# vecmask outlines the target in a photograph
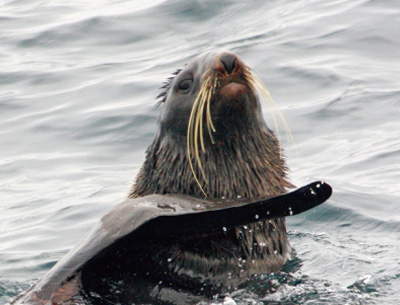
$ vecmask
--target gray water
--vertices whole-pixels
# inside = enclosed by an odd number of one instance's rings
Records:
[[[291,180],[299,186],[317,179],[324,179],[334,187],[334,194],[328,202],[313,211],[288,219],[291,245],[296,249],[296,256],[283,272],[272,276],[276,292],[259,296],[252,290],[239,290],[223,300],[214,300],[215,304],[397,304],[400,296],[400,59],[400,3],[396,0],[328,0],[214,1],[177,0],[173,1],[140,0],[51,1],[4,0],[0,5],[0,301],[3,305],[36,281],[73,247],[87,230],[108,210],[124,198],[144,158],[144,150],[152,142],[159,110],[155,98],[164,79],[199,53],[217,49],[226,49],[237,53],[263,80],[290,126],[296,144],[285,135],[281,124],[279,131],[289,166]],[[264,115],[272,128],[274,108],[265,107]]]

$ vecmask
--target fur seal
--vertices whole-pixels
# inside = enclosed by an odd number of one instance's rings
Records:
[[[224,52],[205,54],[197,57],[183,69],[178,71],[164,86],[164,90],[160,96],[163,105],[155,138],[147,151],[145,161],[127,200],[105,215],[87,236],[41,280],[27,292],[15,300],[15,304],[191,304],[240,287],[253,276],[278,271],[290,256],[291,250],[288,242],[284,217],[297,214],[321,204],[330,197],[332,190],[327,183],[315,182],[290,193],[286,189],[294,186],[287,180],[286,168],[278,140],[264,121],[256,88],[261,86],[249,69],[236,54]]]

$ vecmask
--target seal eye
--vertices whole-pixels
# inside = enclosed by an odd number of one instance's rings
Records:
[[[193,78],[188,78],[181,80],[178,86],[179,89],[185,91],[191,88],[193,82]]]

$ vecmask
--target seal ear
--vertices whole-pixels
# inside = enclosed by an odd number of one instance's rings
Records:
[[[166,99],[166,95],[172,83],[175,78],[182,70],[183,69],[177,69],[176,71],[171,74],[173,75],[167,78],[167,79],[160,88],[162,91],[156,98],[157,100],[160,99],[157,104],[159,105],[160,104],[164,103]]]

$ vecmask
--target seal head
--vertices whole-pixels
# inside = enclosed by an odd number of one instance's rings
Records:
[[[198,57],[178,73],[176,77],[168,84],[163,101],[165,104],[161,112],[159,130],[162,134],[169,133],[186,137],[187,133],[189,118],[202,90],[211,93],[209,104],[212,120],[216,128],[216,136],[224,134],[221,129],[225,127],[230,131],[242,121],[245,126],[254,121],[255,109],[260,107],[251,84],[248,79],[249,70],[236,55],[229,53],[213,54],[215,53],[209,53]],[[257,120],[259,124],[264,120]]]
[[[237,55],[226,52],[221,53],[208,53],[197,57],[183,69],[178,72],[164,87],[165,91],[161,94],[163,106],[155,139],[148,151],[145,162],[139,174],[131,193],[132,197],[154,193],[163,194],[185,194],[204,197],[233,199],[239,196],[247,198],[257,198],[282,194],[286,187],[292,186],[286,179],[286,170],[279,142],[272,131],[268,128],[263,118],[258,94],[255,87],[257,83],[253,74]]]

